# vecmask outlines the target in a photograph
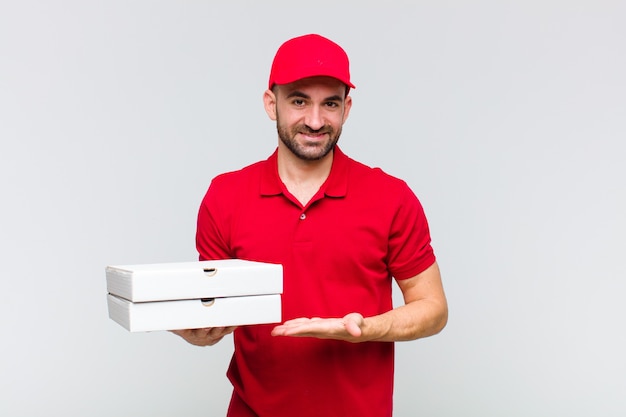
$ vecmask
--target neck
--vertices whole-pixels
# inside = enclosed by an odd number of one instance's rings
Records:
[[[285,185],[290,193],[299,200],[303,207],[315,195],[321,186],[329,176],[333,160],[333,151],[321,159],[312,161],[303,160],[297,157],[281,144],[279,144],[278,153],[278,173],[281,180]]]

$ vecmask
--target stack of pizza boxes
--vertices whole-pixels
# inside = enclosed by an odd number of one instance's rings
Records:
[[[235,259],[222,260],[115,266],[106,266],[108,312],[110,318],[131,332],[186,329],[270,323],[281,322],[281,297],[283,286],[282,265]]]

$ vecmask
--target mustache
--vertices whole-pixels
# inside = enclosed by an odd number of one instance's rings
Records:
[[[294,129],[298,132],[306,134],[326,134],[331,133],[333,132],[333,128],[327,125],[324,126],[316,130],[309,127],[309,126],[305,125],[301,125]]]

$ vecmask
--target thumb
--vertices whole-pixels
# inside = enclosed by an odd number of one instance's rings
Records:
[[[362,335],[362,331],[361,326],[363,322],[363,318],[360,314],[356,313],[351,313],[344,317],[343,321],[346,330],[351,336],[355,337],[359,337]]]

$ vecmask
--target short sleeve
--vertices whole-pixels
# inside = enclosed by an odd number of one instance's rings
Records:
[[[399,280],[410,278],[424,271],[434,263],[436,259],[432,246],[428,222],[421,203],[406,183],[402,182],[401,193],[398,206],[392,224],[389,237],[389,268],[392,275]]]
[[[200,260],[226,259],[232,258],[229,246],[229,225],[231,220],[229,216],[229,211],[226,203],[229,201],[228,196],[221,192],[220,176],[212,181],[210,186],[201,203],[198,214],[196,236],[196,245],[199,255]]]

